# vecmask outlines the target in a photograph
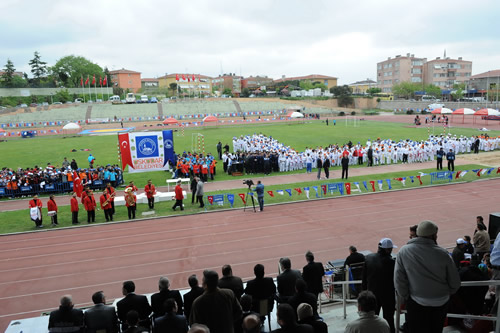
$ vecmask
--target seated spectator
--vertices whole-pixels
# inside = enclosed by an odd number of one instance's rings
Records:
[[[184,297],[184,313],[187,319],[189,319],[190,314],[192,305],[195,299],[199,296],[203,294],[204,290],[203,288],[199,286],[199,283],[197,277],[193,273],[188,279],[189,286],[191,287],[191,290],[185,294],[184,293],[183,299]]]
[[[485,314],[484,310],[485,296],[488,290],[488,286],[476,286],[472,287],[461,287],[457,292],[457,296],[461,299],[465,306],[466,312],[471,314],[478,315]],[[461,281],[486,281],[489,279],[487,275],[478,268],[480,262],[477,255],[473,255],[470,264],[459,271]]]
[[[472,244],[471,237],[468,235],[466,235],[462,238],[465,240],[466,244],[464,248],[464,253],[473,254],[474,254],[474,246]]]
[[[296,313],[290,305],[285,303],[278,306],[277,313],[277,321],[281,328],[272,331],[272,333],[314,333],[314,329],[310,325],[304,324],[298,324],[296,318]]]
[[[126,319],[127,329],[126,329],[121,332],[126,333],[149,333],[149,329],[141,326],[139,326],[139,314],[138,312],[134,310],[130,310],[126,315]]]
[[[350,254],[349,255],[344,262],[344,270],[348,265],[351,270],[353,280],[361,280],[363,276],[363,267],[362,263],[366,262],[365,261],[365,256],[357,251],[357,247],[350,245],[349,250]],[[351,293],[355,296],[362,290],[361,284],[355,284],[354,287],[355,291],[351,289]]]
[[[484,224],[478,223],[477,226],[475,233],[473,237],[473,243],[475,250],[475,254],[479,255],[479,260],[482,260],[483,255],[490,252],[490,238],[488,232],[486,231],[486,227]]]
[[[317,304],[317,299],[313,293],[307,292],[307,285],[304,280],[297,280],[296,285],[296,293],[290,298],[288,303],[292,306],[294,313],[297,313],[297,309],[300,304],[303,303],[309,304],[312,307],[314,316],[318,319]]]
[[[314,316],[312,307],[308,304],[302,303],[298,306],[297,310],[298,324],[307,324],[313,327],[315,333],[328,333],[328,328],[327,324],[315,317]]]
[[[153,317],[156,318],[164,315],[164,305],[166,300],[171,298],[175,299],[177,305],[176,307],[178,316],[183,314],[183,301],[180,292],[177,290],[169,290],[170,284],[168,277],[161,277],[159,280],[159,288],[160,292],[156,293],[151,296],[151,306],[153,313]]]
[[[186,318],[182,315],[178,315],[176,299],[170,298],[165,301],[164,305],[164,309],[165,315],[155,319],[154,322],[154,333],[161,333],[165,332],[174,333],[185,333],[188,331],[188,327]]]
[[[243,283],[241,278],[239,277],[233,276],[233,274],[232,269],[230,265],[224,265],[222,268],[222,278],[219,279],[219,288],[224,288],[229,289],[233,291],[237,299],[240,299],[243,293]]]
[[[125,297],[117,302],[117,311],[118,317],[122,323],[122,330],[126,330],[128,327],[127,323],[128,319],[127,315],[131,310],[135,310],[138,314],[140,321],[138,325],[149,329],[150,325],[149,315],[151,314],[152,310],[149,304],[147,297],[142,295],[135,295],[135,285],[133,281],[125,281],[122,288],[122,292]],[[132,313],[132,320],[134,315]]]
[[[210,333],[210,329],[205,325],[201,324],[194,323],[196,324],[191,325],[191,327],[188,333]]]
[[[291,263],[290,259],[285,257],[280,259],[280,265],[282,272],[277,278],[277,285],[278,292],[277,299],[279,303],[286,303],[290,297],[294,295],[295,291],[295,284],[297,280],[302,278],[300,271],[291,269]]]
[[[259,313],[260,301],[267,299],[268,301],[268,311],[271,312],[274,306],[274,298],[276,291],[276,287],[272,278],[270,277],[264,277],[265,273],[263,265],[257,264],[254,268],[255,279],[248,281],[245,289],[245,293],[252,296],[253,305],[252,308],[253,311]]]
[[[345,333],[389,333],[390,331],[389,325],[385,319],[381,318],[374,313],[377,308],[377,301],[375,295],[370,291],[364,291],[359,294],[358,299],[358,310],[359,318],[351,322],[346,326]]]
[[[465,258],[464,252],[466,244],[465,240],[463,238],[459,238],[456,242],[456,246],[453,250],[452,254],[452,258],[457,268],[461,267],[460,266],[460,262],[464,260]]]
[[[245,333],[260,333],[262,324],[258,315],[253,314],[247,316],[243,319],[242,328],[242,332]]]
[[[63,332],[83,332],[84,321],[83,320],[83,314],[82,310],[73,308],[72,295],[64,295],[60,300],[60,305],[58,310],[55,310],[50,313],[49,320],[48,328],[50,333]]]
[[[87,310],[85,312],[84,319],[85,321],[86,333],[96,333],[98,332],[115,333],[119,331],[118,323],[118,319],[114,307],[112,306],[105,305],[106,301],[104,293],[101,291],[97,291],[92,296],[92,300],[95,305]]]
[[[240,320],[236,321],[234,326],[234,330],[236,333],[244,331],[242,326],[244,320],[247,316],[251,316],[251,315],[259,317],[261,315],[260,314],[253,311],[252,310],[252,296],[248,295],[249,294],[244,294],[240,299],[240,303],[242,311],[242,315]],[[260,324],[260,320],[259,318],[259,322]]]

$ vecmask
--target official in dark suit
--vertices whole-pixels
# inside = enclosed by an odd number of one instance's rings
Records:
[[[245,289],[245,293],[252,296],[252,311],[260,313],[259,309],[260,301],[265,299],[269,300],[268,305],[269,303],[268,311],[271,312],[273,308],[274,304],[274,297],[276,293],[276,287],[272,278],[270,277],[264,277],[264,266],[261,264],[256,264],[254,268],[255,279],[248,281]]]
[[[74,304],[73,304],[71,295],[66,295],[61,298],[60,303],[59,309],[55,310],[51,312],[49,318],[48,329],[50,333],[62,332],[75,333],[79,333],[83,332],[84,318],[83,320],[84,315],[82,310],[73,308]]]
[[[280,264],[282,272],[277,278],[277,283],[278,295],[277,299],[279,303],[287,303],[289,298],[294,295],[295,291],[295,285],[297,280],[302,278],[300,271],[291,269],[291,263],[290,259],[285,257],[280,259]]]
[[[349,159],[348,157],[344,155],[341,160],[342,172],[342,179],[348,179],[348,173],[349,163]]]
[[[220,288],[230,289],[234,292],[235,296],[239,301],[244,291],[242,279],[239,277],[233,276],[232,269],[230,265],[224,265],[222,268],[223,277],[219,279],[218,286]]]
[[[139,326],[146,327],[150,327],[149,315],[151,314],[152,310],[150,305],[146,296],[142,295],[135,295],[135,285],[133,281],[125,281],[122,288],[122,292],[125,297],[117,303],[117,309],[118,317],[122,323],[122,330],[128,329],[128,325],[126,323],[127,317],[127,313],[132,310],[136,310],[139,315]]]
[[[184,333],[188,332],[188,327],[186,318],[182,315],[178,315],[177,302],[172,298],[170,298],[165,301],[164,306],[165,315],[155,319],[153,333],[162,333],[166,332],[173,333]]]
[[[295,313],[296,313],[299,305],[303,303],[309,304],[312,307],[314,316],[317,318],[319,317],[317,310],[317,297],[312,293],[306,291],[307,286],[304,280],[298,279],[295,288],[296,292],[293,296],[289,298],[288,302],[292,307]]]
[[[183,314],[183,301],[180,292],[177,290],[169,290],[170,283],[167,277],[161,277],[159,281],[159,288],[160,292],[156,293],[151,296],[151,305],[153,313],[153,317],[156,318],[164,315],[165,313],[164,304],[167,299],[172,298],[176,301],[176,307],[178,316]]]
[[[323,279],[322,279],[325,274],[323,264],[318,262],[318,263],[314,262],[314,256],[311,251],[307,251],[305,255],[307,263],[303,268],[302,276],[307,285],[307,291],[313,293],[317,298],[320,293],[323,292]]]
[[[191,288],[191,290],[185,294],[184,295],[183,297],[184,301],[184,311],[185,317],[189,319],[190,314],[192,305],[195,299],[201,295],[203,294],[204,290],[203,288],[199,286],[199,283],[197,277],[193,274],[188,278],[188,282]]]
[[[105,305],[105,296],[102,291],[98,291],[93,294],[92,298],[94,306],[85,311],[84,318],[86,333],[94,333],[98,332],[115,333],[119,331],[118,323],[118,319],[114,307],[112,306]]]

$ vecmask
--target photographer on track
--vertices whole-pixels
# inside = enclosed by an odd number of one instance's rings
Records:
[[[264,205],[264,186],[261,182],[260,180],[259,180],[255,189],[256,194],[257,192],[257,197],[259,205],[260,211],[263,211]]]

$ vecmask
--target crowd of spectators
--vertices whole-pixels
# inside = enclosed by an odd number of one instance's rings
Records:
[[[5,167],[0,171],[0,188],[4,188],[8,191],[4,193],[12,198],[35,193],[42,193],[49,190],[54,192],[59,191],[73,192],[73,188],[70,185],[76,177],[80,178],[83,186],[88,186],[92,188],[104,188],[107,183],[111,183],[113,187],[123,183],[123,175],[122,171],[118,165],[94,165],[94,163],[84,168],[80,168],[74,158],[71,162],[65,157],[61,164],[54,164],[49,162],[45,167],[41,166],[14,169]],[[21,187],[31,187],[33,190],[21,191]],[[98,182],[99,185],[93,184]]]

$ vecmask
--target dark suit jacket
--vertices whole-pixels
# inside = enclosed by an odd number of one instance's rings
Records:
[[[117,303],[117,311],[118,317],[122,323],[122,330],[126,329],[129,325],[126,325],[126,315],[130,310],[134,310],[138,312],[140,320],[139,324],[142,325],[141,322],[147,320],[152,311],[151,307],[146,296],[142,295],[137,295],[134,293],[130,293]]]
[[[295,286],[297,279],[302,279],[301,273],[297,270],[293,270],[289,269],[282,272],[277,278],[277,282],[280,302],[286,302],[289,298],[295,294]]]
[[[325,274],[324,269],[322,263],[316,262],[311,262],[304,266],[303,269],[302,276],[304,280],[307,284],[307,291],[316,294],[320,294],[323,290],[323,282],[322,278]]]
[[[172,298],[176,301],[178,310],[177,311],[178,316],[183,314],[183,301],[180,292],[177,290],[163,290],[158,293],[153,294],[151,297],[151,305],[154,317],[156,318],[165,315],[164,304],[167,299]]]
[[[60,332],[64,329],[64,332],[83,332],[84,319],[83,318],[83,310],[77,309],[60,306],[58,310],[55,310],[50,313],[48,327],[50,332]]]
[[[243,293],[243,283],[241,278],[234,276],[230,276],[228,277],[224,277],[220,278],[218,284],[219,288],[223,288],[232,290],[234,292],[235,296],[238,300],[240,299]]]
[[[240,318],[242,313],[241,306],[231,290],[218,288],[213,291],[205,291],[202,295],[195,299],[193,303],[189,320],[190,324],[199,323],[208,326],[211,332],[222,333],[234,333],[234,322]]]
[[[88,309],[84,314],[84,318],[86,330],[85,333],[94,333],[98,330],[102,330],[105,329],[107,333],[113,333],[118,332],[118,319],[114,307],[102,304],[98,304]]]
[[[314,329],[309,325],[303,324],[295,324],[297,325],[282,327],[280,328],[272,331],[272,333],[314,333]]]
[[[365,266],[363,270],[363,275],[362,284],[363,290],[369,290],[373,292],[377,298],[377,302],[379,305],[384,303],[388,304],[392,304],[395,300],[394,274],[395,262],[391,255],[379,250],[377,253],[370,254],[365,257]]]
[[[185,317],[189,319],[190,314],[192,305],[195,299],[204,293],[204,289],[201,287],[197,286],[193,288],[188,292],[184,295],[184,311]]]
[[[153,333],[162,333],[166,332],[171,333],[184,333],[188,332],[188,327],[186,318],[182,315],[177,315],[167,314],[154,320],[154,328]]]
[[[313,317],[309,317],[302,320],[297,323],[302,324],[306,324],[312,326],[314,333],[328,333],[328,325],[324,322]]]
[[[319,317],[317,311],[317,299],[315,295],[311,293],[307,292],[303,293],[297,293],[289,299],[288,303],[294,310],[294,312],[296,315],[298,306],[302,303],[310,304],[313,310],[313,315],[317,318]]]
[[[247,282],[247,285],[245,289],[245,293],[252,296],[252,311],[259,312],[259,306],[260,300],[268,299],[273,300],[276,293],[276,287],[272,278],[268,277],[262,278],[256,278]],[[269,303],[269,310],[272,311],[274,301]]]

